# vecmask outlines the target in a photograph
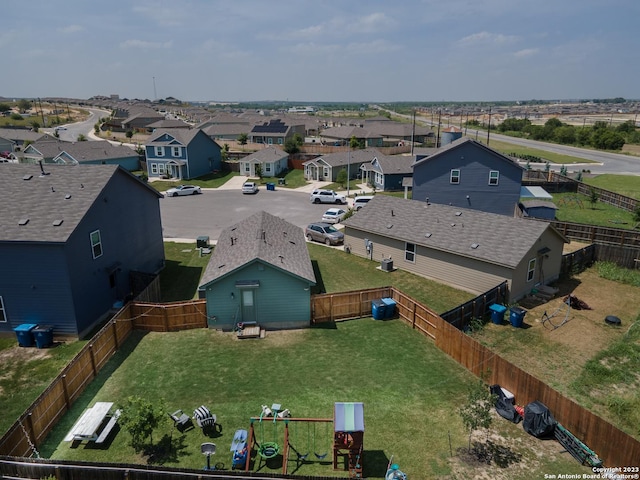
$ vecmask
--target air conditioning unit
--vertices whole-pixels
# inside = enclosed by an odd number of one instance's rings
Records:
[[[383,259],[381,262],[381,270],[391,272],[389,271],[393,271],[393,261],[390,257],[389,259]]]

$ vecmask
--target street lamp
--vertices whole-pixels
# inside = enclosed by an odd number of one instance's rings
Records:
[[[347,197],[349,197],[350,187],[350,154],[351,148],[349,144],[348,154],[347,173]]]

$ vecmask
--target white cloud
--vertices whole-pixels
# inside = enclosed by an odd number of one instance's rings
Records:
[[[501,45],[515,42],[519,40],[519,37],[515,36],[494,33],[483,31],[462,38],[456,42],[457,46],[466,47],[478,45]]]
[[[58,32],[65,34],[71,34],[85,31],[85,27],[78,25],[69,25],[65,27],[58,28]]]
[[[527,49],[523,49],[516,52],[513,55],[518,58],[521,58],[533,56],[539,53],[539,49],[537,48],[531,48]]]
[[[143,49],[150,49],[171,48],[173,41],[161,42],[152,42],[136,39],[131,39],[120,43],[120,47],[126,49],[130,48]]]

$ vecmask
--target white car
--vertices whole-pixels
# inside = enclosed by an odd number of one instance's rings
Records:
[[[242,193],[245,194],[252,194],[257,193],[259,189],[257,184],[254,182],[245,182],[242,186]]]
[[[332,224],[339,223],[343,219],[347,212],[343,209],[339,208],[330,208],[323,214],[322,219],[323,222]]]
[[[193,195],[201,193],[201,187],[192,185],[179,185],[166,191],[167,196],[175,197],[178,196]]]
[[[347,204],[346,196],[338,194],[332,190],[320,189],[316,189],[311,193],[310,197],[310,201],[316,204],[322,203]]]
[[[374,197],[372,196],[356,196],[354,200],[353,207],[357,212],[359,210]]]

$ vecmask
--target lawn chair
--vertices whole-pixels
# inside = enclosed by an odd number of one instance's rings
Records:
[[[186,430],[190,428],[194,428],[191,418],[181,410],[176,411],[168,414],[174,423],[174,427],[178,429],[181,432]]]
[[[212,414],[206,406],[202,405],[194,411],[194,418],[198,426],[203,429],[209,428],[214,429],[216,428],[216,415]]]

